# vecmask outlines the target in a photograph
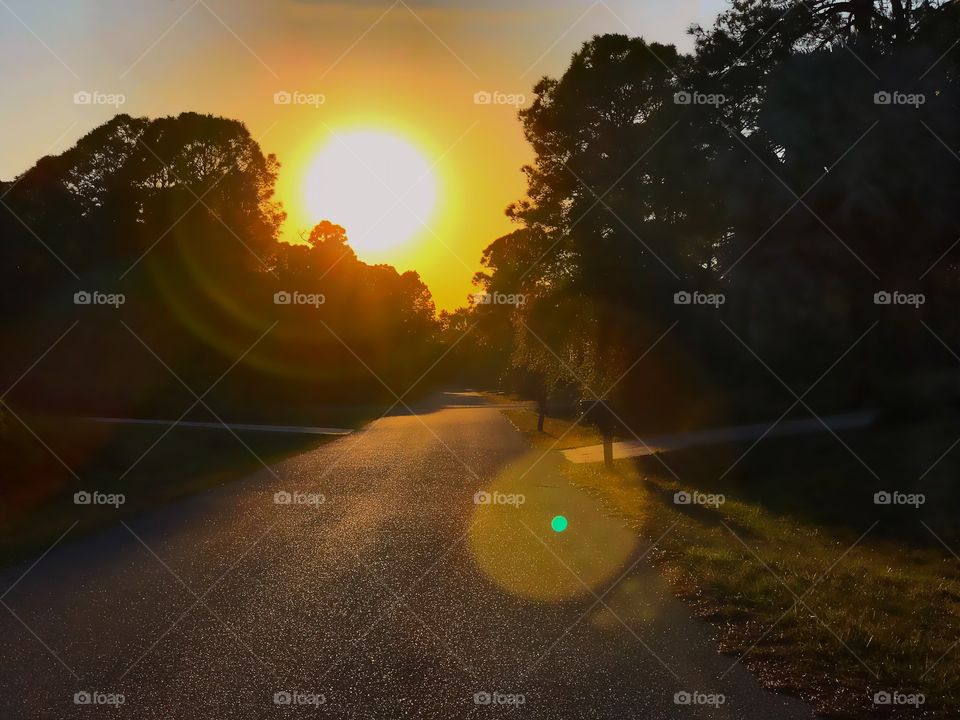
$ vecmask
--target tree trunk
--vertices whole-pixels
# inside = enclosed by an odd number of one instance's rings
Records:
[[[610,364],[610,350],[613,340],[613,319],[608,307],[605,303],[600,310],[600,315],[598,320],[597,361],[606,366]],[[603,445],[604,463],[607,468],[613,468],[613,451],[612,447],[614,430],[614,419],[611,411],[607,404],[607,397],[600,398],[601,419],[599,426],[603,439]],[[605,373],[599,372],[598,377],[603,378]]]
[[[870,45],[872,41],[872,36],[875,6],[875,0],[850,0],[851,13],[852,17],[853,25],[857,35],[857,42],[866,45]]]
[[[897,42],[901,46],[906,44],[910,38],[911,34],[911,18],[910,20],[908,9],[904,7],[903,0],[892,0],[892,19],[893,31],[896,36]]]

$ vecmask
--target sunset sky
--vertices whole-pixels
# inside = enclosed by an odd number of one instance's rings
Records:
[[[478,91],[530,96],[533,84],[543,75],[559,75],[578,46],[597,32],[622,32],[691,48],[685,29],[693,22],[708,23],[727,4],[720,0],[609,0],[602,2],[563,0],[433,0],[330,2],[323,0],[86,0],[0,0],[0,53],[6,73],[0,112],[0,179],[11,180],[45,154],[58,153],[118,112],[156,117],[194,110],[243,120],[266,152],[275,153],[283,165],[278,188],[289,217],[283,234],[292,240],[318,220],[362,216],[372,218],[370,226],[401,225],[416,215],[409,239],[388,249],[375,242],[357,242],[361,259],[419,271],[442,309],[464,304],[484,246],[511,229],[503,208],[524,194],[520,166],[531,159],[513,106],[475,104]],[[353,214],[330,206],[316,195],[339,180],[328,176],[355,154],[343,138],[385,137],[400,141],[382,168],[363,168],[376,174],[396,172],[400,182],[411,172],[426,185],[383,208],[353,200]],[[74,104],[74,94],[83,91],[126,96],[122,107]],[[323,104],[284,105],[273,102],[278,91],[323,97]],[[377,177],[369,181],[370,198],[380,204],[390,198],[395,179],[382,184]],[[323,150],[337,147],[329,164],[316,166]]]

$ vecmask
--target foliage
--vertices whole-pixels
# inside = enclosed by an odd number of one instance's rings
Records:
[[[719,415],[766,415],[783,410],[768,390],[772,377],[753,354],[800,393],[849,350],[850,356],[819,389],[821,401],[837,408],[861,404],[882,405],[889,386],[905,373],[927,372],[953,361],[922,327],[925,321],[949,344],[960,344],[960,335],[949,316],[957,299],[959,209],[951,195],[960,180],[957,58],[949,52],[960,28],[960,5],[948,2],[738,0],[708,29],[694,27],[695,54],[621,35],[598,36],[583,46],[560,78],[539,81],[532,105],[519,113],[536,160],[526,169],[528,196],[507,209],[519,228],[486,248],[479,285],[526,295],[531,300],[510,315],[513,372],[536,376],[550,389],[571,381],[587,401],[603,395],[633,427],[695,426]],[[923,294],[927,301],[920,309],[889,309],[876,331],[850,351],[855,340],[879,319],[873,295],[881,290]],[[723,297],[721,309],[680,307],[673,296],[684,291]],[[922,98],[926,101],[882,103],[878,92]]]
[[[241,122],[193,113],[151,120],[120,115],[86,135],[62,155],[43,158],[6,188],[0,224],[4,326],[9,348],[3,371],[11,381],[64,329],[64,316],[80,321],[61,351],[53,353],[18,386],[16,401],[32,407],[81,413],[176,417],[214,383],[206,402],[231,418],[309,419],[311,408],[326,404],[369,402],[403,392],[437,355],[435,309],[428,289],[416,274],[362,263],[350,249],[344,229],[323,221],[296,246],[278,240],[285,214],[274,192],[280,162],[262,151]],[[121,309],[74,306],[74,293],[97,291],[126,297]]]

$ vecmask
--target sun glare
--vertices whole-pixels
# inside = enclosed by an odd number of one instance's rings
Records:
[[[412,241],[429,222],[437,203],[437,179],[429,163],[419,150],[401,137],[382,131],[363,130],[334,134],[309,166],[305,186],[305,203],[312,221],[328,220],[346,228],[351,245],[360,256],[380,260],[379,254]]]

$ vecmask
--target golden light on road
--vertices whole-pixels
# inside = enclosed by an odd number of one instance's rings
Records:
[[[351,245],[362,259],[377,261],[382,259],[381,253],[410,242],[429,225],[436,209],[438,197],[438,182],[430,163],[419,149],[398,135],[380,130],[358,130],[333,134],[308,168],[305,186],[305,204],[313,221],[329,220],[346,228]]]
[[[609,517],[595,498],[571,486],[561,476],[558,455],[536,451],[527,454],[507,467],[475,497],[476,508],[468,537],[475,564],[490,580],[507,593],[533,601],[559,603],[600,593],[628,567],[637,550],[637,537],[619,522]],[[558,511],[568,524],[557,524]]]

